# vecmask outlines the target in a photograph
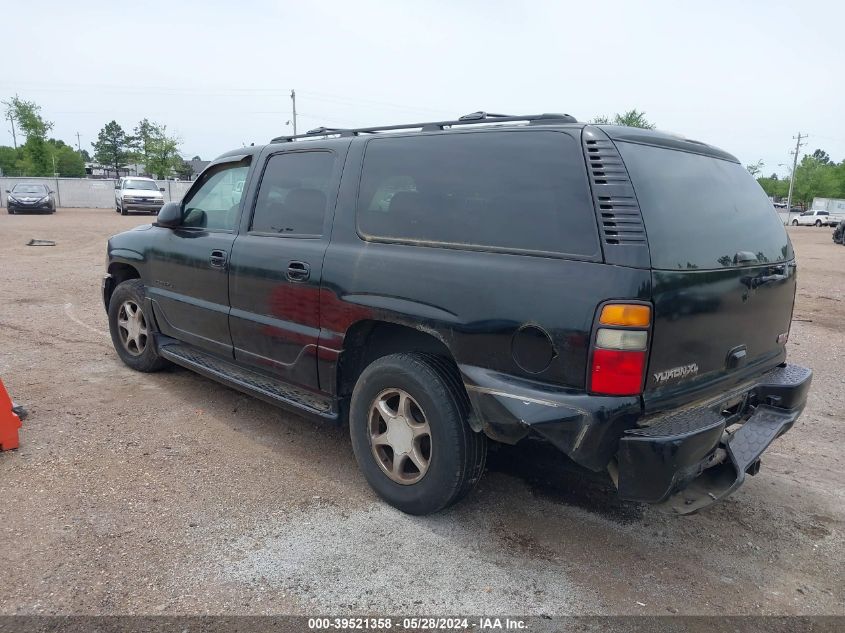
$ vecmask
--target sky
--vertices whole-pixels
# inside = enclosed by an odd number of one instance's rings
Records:
[[[181,139],[182,156],[209,159],[227,150],[292,132],[290,89],[296,89],[299,132],[319,126],[348,127],[450,119],[478,110],[515,114],[566,112],[583,121],[637,107],[661,129],[720,146],[747,164],[763,159],[765,173],[786,174],[795,134],[809,134],[801,153],[823,148],[837,161],[845,160],[845,2],[810,0],[791,2],[745,0],[556,2],[451,0],[258,1],[179,0],[128,3],[0,0],[0,24],[4,25],[0,58],[0,101],[15,95],[39,103],[57,138],[88,149],[105,123],[114,119],[128,131],[145,117],[160,123]],[[8,121],[0,123],[0,145],[12,145]]]

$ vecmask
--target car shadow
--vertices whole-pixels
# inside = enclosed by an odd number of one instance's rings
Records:
[[[621,523],[637,522],[643,518],[644,504],[620,500],[607,473],[597,473],[581,467],[547,442],[530,439],[513,446],[493,444],[489,452],[487,466],[489,471],[509,475],[520,479],[526,483],[535,497],[555,504],[575,506]]]

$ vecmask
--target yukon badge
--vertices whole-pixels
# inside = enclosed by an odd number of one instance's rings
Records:
[[[663,383],[675,379],[685,378],[689,376],[697,374],[699,369],[696,363],[692,363],[690,364],[661,371],[653,374],[656,383]]]

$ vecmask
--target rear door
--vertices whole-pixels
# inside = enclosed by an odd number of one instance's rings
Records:
[[[717,393],[760,374],[784,361],[796,286],[796,270],[792,248],[781,221],[761,188],[740,164],[712,156],[630,142],[616,142],[632,180],[645,225],[652,264],[654,314],[650,361],[644,396],[648,410],[662,408]]]
[[[247,205],[247,214],[252,211],[232,249],[230,280],[230,326],[236,359],[285,381],[314,389],[318,388],[316,352],[320,330],[320,286],[324,254],[326,250],[343,157],[334,149],[309,144],[308,149],[276,151],[262,160],[260,180],[253,205]]]

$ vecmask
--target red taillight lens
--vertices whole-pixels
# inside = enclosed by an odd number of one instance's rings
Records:
[[[592,358],[590,392],[609,395],[637,395],[641,393],[646,357],[646,351],[626,351],[603,349],[595,349]]]

